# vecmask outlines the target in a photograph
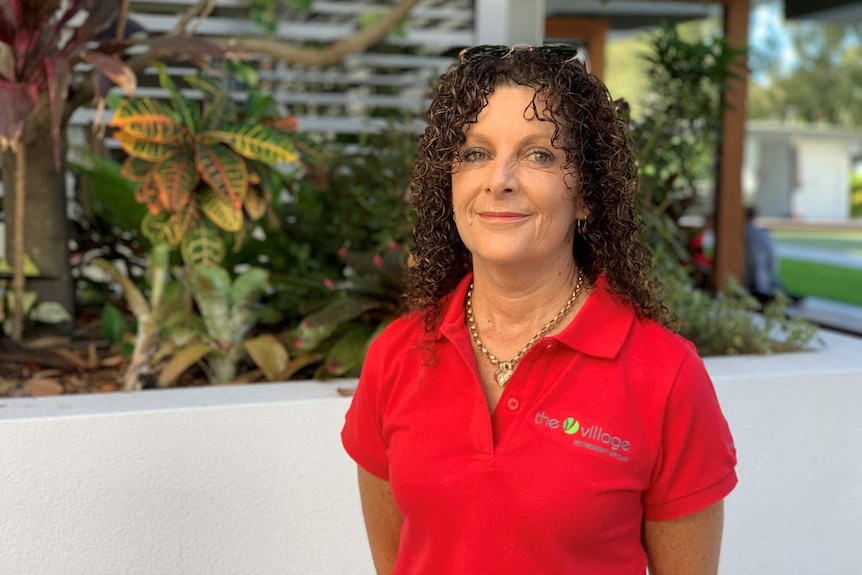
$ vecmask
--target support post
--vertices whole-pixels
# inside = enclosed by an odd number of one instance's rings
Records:
[[[585,43],[589,59],[589,68],[592,74],[600,79],[604,79],[606,40],[609,29],[609,21],[605,19],[561,16],[556,16],[545,19],[545,38],[554,41],[579,41]]]
[[[476,17],[475,32],[476,44],[494,44],[509,45],[522,43],[532,45],[541,45],[544,37],[545,17],[546,9],[545,0],[476,0]]]
[[[719,152],[715,204],[716,226],[716,255],[714,281],[718,290],[725,289],[729,276],[741,282],[744,247],[744,212],[741,176],[744,151],[746,107],[746,89],[748,78],[745,56],[736,70],[740,79],[732,80],[728,90],[722,95],[727,108],[722,121],[722,136]],[[726,0],[724,4],[724,26],[726,39],[736,48],[743,48],[747,43],[750,0]]]

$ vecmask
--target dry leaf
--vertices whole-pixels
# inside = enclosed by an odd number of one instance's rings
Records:
[[[336,389],[337,393],[341,396],[348,397],[353,395],[355,391],[355,388],[351,387],[337,387]]]
[[[41,370],[32,374],[31,379],[47,379],[56,378],[62,375],[62,371],[58,369],[44,369],[46,370]]]
[[[261,369],[254,369],[247,372],[241,374],[236,377],[231,383],[238,384],[243,384],[252,383],[258,381],[261,377],[263,375]]]
[[[72,351],[64,348],[57,348],[52,351],[57,355],[68,361],[76,367],[82,369],[89,369],[96,366],[91,365],[85,360]]]
[[[48,349],[68,345],[71,339],[67,336],[42,336],[29,341],[23,344],[23,347],[30,349]]]
[[[103,367],[116,367],[122,363],[124,359],[124,355],[116,355],[102,359],[100,365]]]
[[[63,388],[59,382],[55,379],[42,378],[42,379],[33,378],[27,381],[24,385],[24,389],[34,397],[55,396],[63,393]]]

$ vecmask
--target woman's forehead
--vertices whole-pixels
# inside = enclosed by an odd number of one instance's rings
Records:
[[[466,122],[462,128],[465,133],[471,130],[477,123],[481,124],[487,122],[514,122],[520,119],[536,123],[536,127],[551,134],[556,129],[558,122],[554,119],[544,94],[529,86],[511,85],[501,85],[489,94],[484,106],[479,112],[474,120]]]

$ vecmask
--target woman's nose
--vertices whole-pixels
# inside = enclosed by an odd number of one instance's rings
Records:
[[[489,169],[488,181],[486,187],[488,192],[495,193],[504,193],[514,191],[517,187],[516,167],[514,163],[508,160],[502,159],[497,159],[490,164]]]

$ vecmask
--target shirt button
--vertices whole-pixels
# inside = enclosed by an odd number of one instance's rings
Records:
[[[509,410],[514,411],[519,409],[520,405],[519,401],[515,398],[509,398],[507,402],[507,406]]]

